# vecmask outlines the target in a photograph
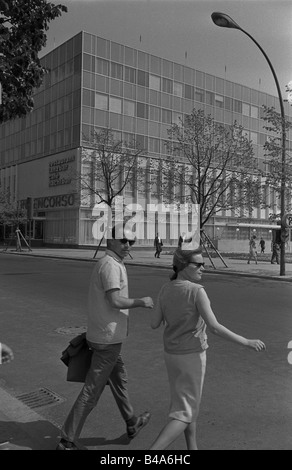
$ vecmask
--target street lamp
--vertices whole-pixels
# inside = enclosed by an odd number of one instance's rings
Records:
[[[280,267],[280,275],[285,275],[285,243],[284,236],[286,227],[284,225],[285,203],[285,157],[286,133],[285,120],[284,105],[278,80],[277,76],[273,67],[270,60],[265,52],[255,39],[247,32],[240,27],[232,18],[227,15],[223,13],[218,12],[214,12],[211,16],[212,20],[216,25],[221,27],[237,29],[241,31],[245,34],[255,43],[262,53],[266,59],[268,63],[274,78],[278,94],[280,105],[281,112],[282,134],[282,149],[281,172],[281,185],[280,189],[281,209],[281,235],[283,235],[283,239],[281,236],[281,244]]]

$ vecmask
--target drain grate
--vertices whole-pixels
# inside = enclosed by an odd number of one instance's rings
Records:
[[[86,326],[69,326],[67,327],[60,327],[55,330],[57,333],[65,335],[77,335],[86,332],[87,328]]]
[[[40,388],[40,389],[27,393],[16,396],[17,399],[22,402],[27,406],[31,408],[39,408],[46,407],[59,404],[65,401],[65,399],[53,392],[45,388]]]

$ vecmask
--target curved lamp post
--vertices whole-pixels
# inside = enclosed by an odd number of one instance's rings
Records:
[[[255,43],[262,53],[266,59],[268,63],[274,78],[278,94],[281,112],[282,124],[282,149],[281,172],[281,186],[280,190],[281,208],[281,235],[285,233],[285,227],[283,224],[283,220],[285,212],[285,154],[286,136],[285,117],[283,100],[277,76],[273,67],[270,60],[265,52],[255,39],[247,32],[240,27],[232,18],[227,15],[219,12],[215,12],[210,16],[215,24],[216,25],[221,27],[237,29],[241,31],[245,34]],[[285,275],[285,243],[284,238],[281,237],[281,244],[280,267],[280,275]]]

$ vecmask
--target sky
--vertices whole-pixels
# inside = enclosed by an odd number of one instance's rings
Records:
[[[283,98],[287,98],[286,85],[292,81],[292,0],[62,0],[50,0],[54,3],[66,5],[69,11],[51,22],[47,34],[47,44],[40,55],[42,56],[82,30],[151,54],[165,58],[213,75],[277,96],[275,81],[267,61],[263,54],[253,41],[243,31],[218,27],[211,20],[212,12],[226,13],[258,42],[269,58],[277,76]]]

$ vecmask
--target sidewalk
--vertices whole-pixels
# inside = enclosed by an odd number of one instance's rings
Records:
[[[212,259],[214,267],[208,257],[204,253],[205,263],[205,269],[207,273],[239,275],[257,277],[262,277],[270,279],[292,282],[292,263],[285,262],[285,276],[280,276],[280,266],[276,264],[272,264],[268,261],[263,261],[259,255],[257,264],[253,261],[247,265],[247,260],[248,254],[246,254],[246,259],[236,259],[223,257],[225,265],[219,257]],[[0,255],[10,254],[14,254],[20,256],[37,256],[53,258],[58,258],[94,262],[105,253],[103,250],[99,251],[94,259],[95,249],[46,248],[33,248],[31,252],[24,248],[19,253],[14,249],[10,249],[6,252],[0,251]],[[135,246],[131,251],[132,259],[129,257],[125,259],[125,264],[130,265],[138,265],[172,269],[172,252],[166,248],[162,253],[160,258],[155,258],[153,250],[139,248],[135,250]]]
[[[9,394],[0,386],[0,450],[52,450],[52,444],[58,440],[60,431],[56,425],[46,420],[30,408]],[[258,277],[289,282],[292,282],[292,263],[286,263],[286,276],[280,276],[280,266],[266,261],[259,260],[257,265],[253,261],[248,265],[246,260],[239,259],[223,258],[228,267],[226,267],[220,258],[211,259],[216,267],[213,267],[209,259],[205,257],[205,269],[207,273],[237,275],[252,277]],[[36,256],[63,259],[88,261],[94,263],[105,251],[100,251],[94,259],[95,250],[91,249],[43,248],[34,248],[30,251],[24,249],[20,252],[10,249],[5,252],[0,251],[0,255],[13,254],[17,256]],[[155,258],[153,250],[146,250],[133,248],[131,252],[132,257],[125,260],[126,265],[132,265],[154,267],[171,270],[172,264],[172,256],[171,251],[164,251],[159,259]]]
[[[58,427],[53,424],[11,395],[6,392],[1,386],[0,388],[0,450],[52,450],[57,440],[60,433]]]

